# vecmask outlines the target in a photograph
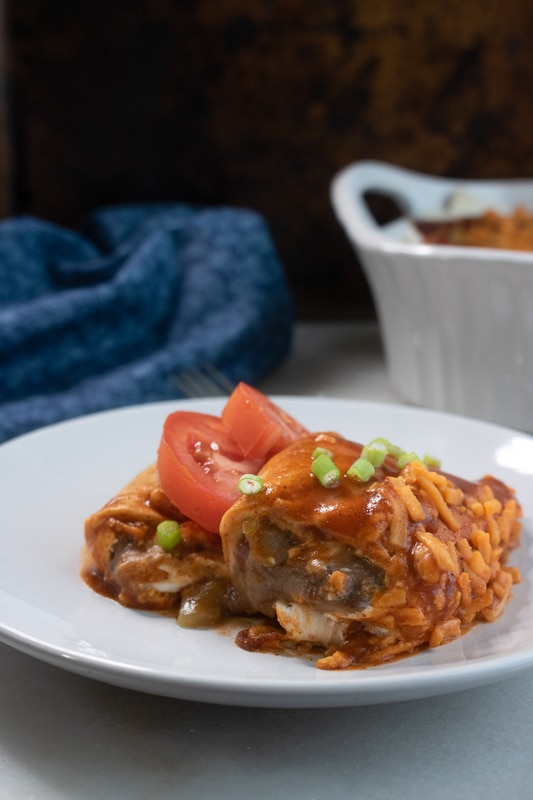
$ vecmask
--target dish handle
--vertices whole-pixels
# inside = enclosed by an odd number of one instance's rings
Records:
[[[337,217],[349,236],[355,243],[370,246],[382,244],[384,239],[381,228],[369,209],[365,196],[370,192],[384,195],[390,197],[406,216],[416,217],[427,212],[428,203],[439,203],[443,195],[443,184],[441,180],[382,162],[366,160],[354,163],[343,169],[334,176],[331,186],[331,202]]]

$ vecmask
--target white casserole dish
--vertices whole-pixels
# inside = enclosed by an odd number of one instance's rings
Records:
[[[422,244],[408,218],[436,218],[446,216],[447,200],[458,191],[475,201],[476,208],[490,207],[502,214],[511,213],[518,204],[533,210],[533,180],[484,181],[441,179],[375,161],[362,161],[350,165],[334,176],[331,186],[331,200],[335,214],[358,255],[373,294],[392,384],[403,400],[416,404],[479,418],[528,431],[533,431],[533,253],[489,248]],[[373,191],[393,198],[405,215],[381,228],[370,212],[364,197]]]

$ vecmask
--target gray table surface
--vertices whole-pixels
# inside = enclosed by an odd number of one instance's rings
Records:
[[[294,800],[355,797],[372,800],[427,797],[436,800],[458,798],[492,800],[533,798],[533,669],[490,686],[434,698],[383,705],[330,709],[260,709],[211,705],[166,699],[114,687],[60,670],[0,644],[0,800],[69,798],[73,800],[176,798],[181,800],[290,798]],[[291,359],[261,387],[275,394],[310,394],[398,402],[387,380],[378,333],[373,325],[299,324]]]

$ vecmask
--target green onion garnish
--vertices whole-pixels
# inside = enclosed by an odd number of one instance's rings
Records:
[[[158,543],[161,547],[163,549],[167,551],[172,550],[180,541],[181,536],[179,522],[172,520],[165,520],[158,524],[156,532]]]
[[[403,469],[406,465],[414,461],[423,461],[415,452],[411,451],[412,452],[405,452],[400,455],[397,460],[397,465],[399,469]]]
[[[387,453],[394,457],[398,457],[404,453],[403,449],[393,444],[383,437],[377,437],[370,442],[368,446],[372,448],[375,444],[385,446]]]
[[[360,457],[353,463],[346,473],[347,477],[354,478],[363,482],[367,482],[375,473],[375,467],[368,458]]]
[[[263,478],[254,474],[243,474],[240,478],[238,484],[239,491],[243,494],[248,495],[252,495],[258,493],[263,489],[264,483]]]
[[[330,488],[335,486],[338,484],[340,477],[340,471],[328,454],[324,453],[319,453],[312,461],[311,471],[323,486]]]
[[[319,455],[326,455],[332,458],[334,453],[330,450],[326,448],[318,446],[313,452],[312,455],[312,460],[316,459]]]
[[[423,458],[423,462],[425,466],[429,467],[440,468],[441,464],[441,460],[438,458],[430,454],[425,454]]]
[[[388,448],[384,442],[374,440],[374,441],[369,444],[364,446],[361,453],[361,458],[365,459],[370,462],[373,466],[378,467],[382,465],[389,452]]]

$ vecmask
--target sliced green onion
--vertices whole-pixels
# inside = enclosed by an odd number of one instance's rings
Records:
[[[312,472],[322,485],[329,488],[337,485],[340,478],[340,471],[336,465],[335,465],[330,456],[325,453],[320,453],[317,457],[313,459],[311,469]]]
[[[318,446],[313,452],[312,454],[312,458],[313,460],[317,458],[318,456],[322,455],[326,455],[332,458],[334,453],[330,450],[326,448]]]
[[[370,462],[373,466],[378,467],[382,465],[389,451],[384,442],[374,441],[369,444],[364,446],[360,456]]]
[[[367,482],[375,473],[375,468],[371,461],[364,457],[360,457],[353,463],[346,473],[347,477],[354,478],[363,482]]]
[[[405,451],[401,448],[399,446],[393,445],[390,441],[383,437],[376,437],[370,442],[368,446],[372,447],[377,444],[382,445],[387,449],[388,454],[396,458],[402,455]]]
[[[400,455],[397,460],[397,465],[399,469],[403,469],[408,464],[414,461],[423,461],[415,452],[411,451],[412,452],[405,452]]]
[[[248,495],[252,495],[258,493],[263,489],[264,483],[263,478],[254,474],[243,474],[240,478],[238,484],[239,491],[243,494]]]
[[[441,460],[438,458],[430,454],[425,454],[423,458],[423,462],[425,466],[429,467],[440,468],[441,464]]]
[[[172,520],[165,520],[158,524],[156,532],[158,543],[161,547],[163,549],[167,551],[171,550],[180,542],[181,536],[179,522]]]
[[[414,451],[407,452],[400,447],[393,444],[384,437],[377,437],[362,448],[361,457],[368,460],[375,468],[382,465],[388,454],[397,459],[397,465],[399,469],[403,469],[407,464],[413,461],[419,461],[428,467],[440,468],[441,464],[441,460],[430,454],[425,454],[422,460]]]

